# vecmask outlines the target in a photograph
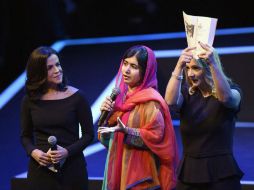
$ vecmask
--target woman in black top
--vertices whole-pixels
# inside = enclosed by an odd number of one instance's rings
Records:
[[[90,107],[82,92],[74,87],[67,86],[59,60],[57,52],[49,47],[39,47],[32,52],[29,58],[26,69],[27,73],[27,77],[25,86],[27,93],[22,102],[21,117],[21,141],[27,153],[30,157],[28,172],[28,180],[30,189],[53,190],[59,189],[64,190],[84,190],[88,189],[88,178],[85,159],[82,151],[91,143],[94,137],[92,116]],[[55,136],[57,140],[57,150],[51,150],[48,141],[49,136]],[[57,172],[52,165],[52,164],[61,166]],[[81,127],[82,137],[79,139],[79,123]]]
[[[167,102],[170,106],[178,108],[180,116],[180,125],[183,147],[183,157],[178,169],[178,177],[177,190],[223,190],[227,189],[234,190],[241,190],[240,180],[243,174],[239,168],[234,158],[232,149],[233,143],[233,138],[236,116],[240,109],[241,91],[237,85],[233,84],[229,78],[224,74],[218,54],[214,48],[200,41],[199,45],[203,48],[204,52],[198,55],[198,59],[193,58],[193,52],[196,48],[187,48],[183,50],[170,79],[168,83],[165,98]],[[186,82],[182,84],[183,72],[185,72]]]

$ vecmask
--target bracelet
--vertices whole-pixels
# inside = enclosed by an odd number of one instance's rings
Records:
[[[176,75],[173,71],[171,75],[172,76],[176,79],[179,80],[183,80],[183,75]]]

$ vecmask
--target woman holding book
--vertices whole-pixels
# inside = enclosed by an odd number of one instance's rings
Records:
[[[244,175],[237,164],[233,155],[233,136],[237,114],[240,110],[241,97],[242,97],[240,88],[229,79],[223,71],[219,57],[216,50],[212,47],[199,41],[199,45],[203,48],[203,52],[198,55],[198,59],[194,59],[192,51],[195,51],[195,48],[186,48],[182,53],[179,59],[168,83],[165,98],[169,106],[179,113],[180,117],[180,128],[183,146],[183,155],[178,170],[178,177],[177,190],[223,190],[227,189],[234,190],[241,190],[240,178]]]

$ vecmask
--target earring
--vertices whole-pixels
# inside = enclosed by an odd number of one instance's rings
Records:
[[[188,91],[190,95],[192,95],[196,92],[195,91],[193,87],[189,87]]]

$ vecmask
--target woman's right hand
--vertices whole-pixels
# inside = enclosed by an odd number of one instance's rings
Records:
[[[186,65],[186,63],[188,63],[193,59],[193,55],[192,50],[196,49],[196,47],[188,47],[184,49],[181,54],[178,60],[177,65],[179,68],[183,69]]]
[[[38,149],[34,149],[31,154],[32,157],[42,166],[47,166],[51,164],[52,164],[51,159],[48,154]]]
[[[108,112],[112,111],[112,110],[114,106],[115,102],[113,101],[112,100],[108,95],[102,104],[100,108],[101,111],[110,111]]]

